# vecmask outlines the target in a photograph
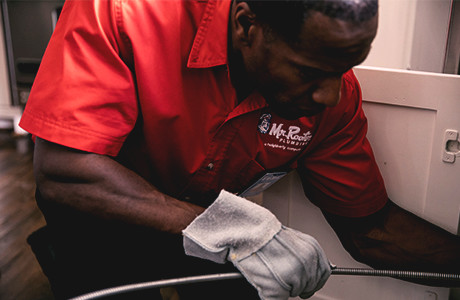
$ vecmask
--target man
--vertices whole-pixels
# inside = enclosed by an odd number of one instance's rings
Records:
[[[350,68],[365,60],[377,29],[377,4],[376,0],[272,1],[74,1],[66,3],[44,58],[20,125],[36,137],[34,168],[37,180],[37,201],[47,220],[53,253],[53,267],[45,270],[58,298],[127,283],[203,273],[213,273],[239,269],[250,283],[238,281],[177,288],[182,299],[286,299],[290,296],[309,297],[324,284],[331,272],[323,250],[312,237],[282,226],[270,212],[242,198],[255,193],[293,169],[298,169],[308,198],[320,207],[346,247],[357,259],[376,267],[453,271],[460,266],[458,239],[404,211],[389,201],[366,135],[366,120],[362,110],[359,86]]]

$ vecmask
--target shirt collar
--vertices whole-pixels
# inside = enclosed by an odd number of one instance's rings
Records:
[[[232,1],[230,0],[210,0],[207,4],[190,53],[187,65],[190,68],[207,68],[227,64],[227,49],[228,23],[230,8]]]

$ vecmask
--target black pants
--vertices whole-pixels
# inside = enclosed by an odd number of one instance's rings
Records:
[[[86,216],[70,216],[65,213],[61,214],[61,218],[49,218],[50,214],[46,213],[48,223],[48,227],[29,238],[29,242],[51,284],[56,299],[66,299],[106,288],[134,283],[189,276],[233,272],[238,272],[231,263],[223,265],[185,255],[182,244],[182,236],[170,235],[118,224],[110,224],[93,220]],[[248,300],[259,299],[256,290],[244,279],[229,280],[177,286],[177,290],[181,300],[205,300],[209,299]],[[160,299],[159,290],[148,289],[134,293],[132,292],[105,299]]]

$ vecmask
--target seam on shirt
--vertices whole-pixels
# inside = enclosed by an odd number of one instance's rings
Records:
[[[123,43],[124,46],[125,44],[128,48],[128,50],[132,55],[133,51],[132,45],[127,33],[126,32],[124,27],[123,16],[122,1],[124,0],[117,0],[113,2],[113,11],[114,9],[116,27],[119,35]]]
[[[197,63],[199,58],[200,52],[201,47],[207,32],[209,28],[209,23],[213,20],[214,12],[217,4],[213,1],[209,1],[207,6],[204,11],[202,20],[191,49],[190,55],[187,66],[192,67],[190,66],[199,67],[203,65],[203,63],[199,64]]]
[[[348,84],[353,86],[354,89],[355,87],[355,80],[357,80],[353,71],[352,69],[349,73],[344,75],[343,77],[344,81],[346,81]]]
[[[89,135],[93,135],[94,137],[101,138],[110,142],[121,143],[123,142],[123,140],[119,138],[117,138],[103,134],[99,132],[90,130],[84,130],[80,128],[73,126],[68,125],[58,121],[50,120],[50,119],[43,116],[40,116],[40,114],[32,114],[25,110],[24,115],[27,115],[30,119],[35,120],[37,120],[42,123],[46,124],[50,126],[57,127],[61,129],[63,129],[75,132],[85,136]]]

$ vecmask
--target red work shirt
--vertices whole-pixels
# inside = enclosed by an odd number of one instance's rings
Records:
[[[360,87],[351,70],[343,77],[342,98],[339,104],[314,117],[304,117],[294,121],[285,120],[272,113],[263,98],[255,92],[239,104],[229,78],[227,66],[227,28],[231,1],[135,1],[113,0],[76,1],[68,0],[65,4],[56,28],[45,54],[20,123],[25,130],[48,141],[89,152],[112,156],[141,175],[162,191],[178,198],[207,206],[222,188],[236,193],[243,191],[267,172],[299,169],[307,194],[314,203],[331,213],[355,217],[367,215],[380,209],[386,202],[385,188],[366,136],[367,124],[361,105]]]

